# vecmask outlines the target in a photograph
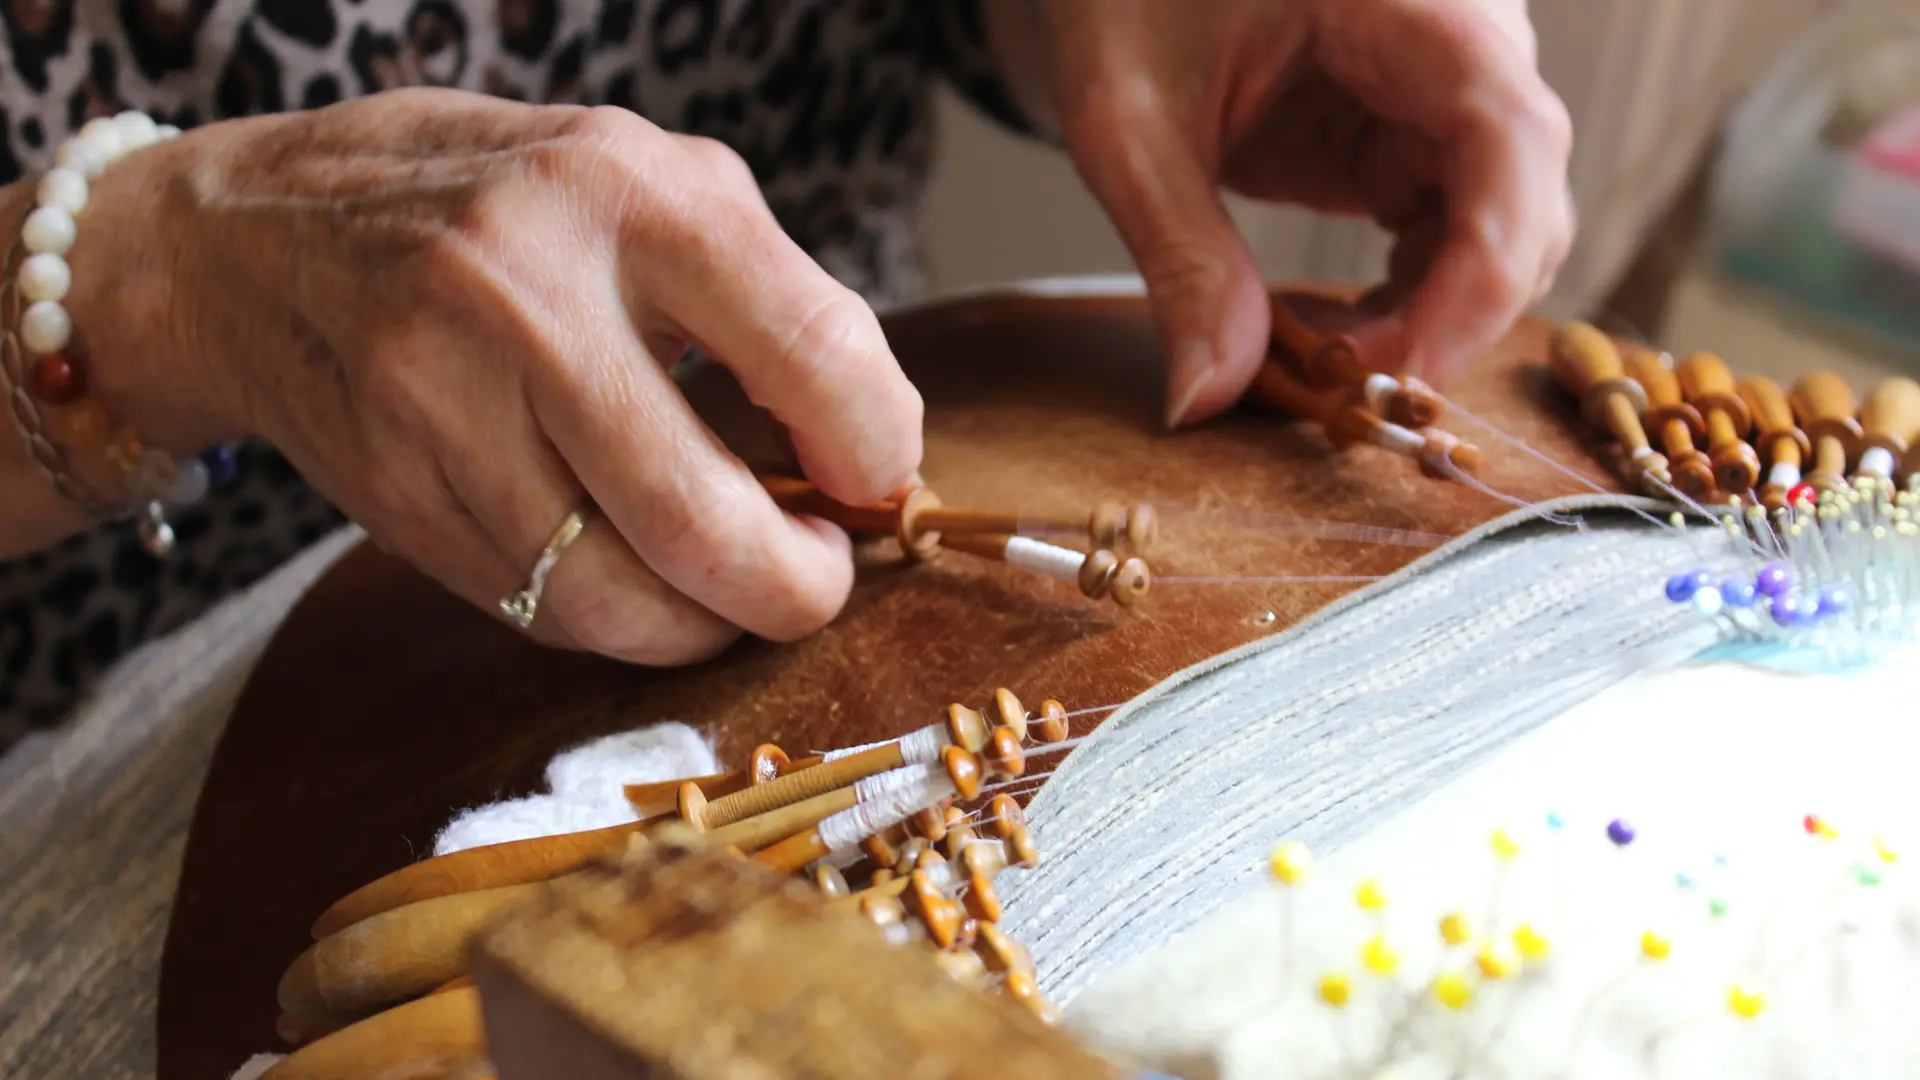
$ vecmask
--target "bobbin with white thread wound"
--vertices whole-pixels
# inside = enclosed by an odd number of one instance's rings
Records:
[[[1785,509],[1790,492],[1802,481],[1801,467],[1812,455],[1811,441],[1796,423],[1786,395],[1772,380],[1761,377],[1749,377],[1739,381],[1736,389],[1754,421],[1753,444],[1766,470],[1764,481],[1757,493],[1763,506],[1774,511]]]
[[[1151,586],[1151,574],[1145,562],[1137,556],[1121,560],[1113,552],[1102,549],[1089,555],[1031,538],[1002,533],[947,534],[942,544],[949,549],[1000,562],[1052,578],[1076,584],[1087,598],[1098,600],[1110,595],[1122,608],[1135,606]]]
[[[683,783],[694,782],[709,800],[719,798],[756,784],[764,783],[801,767],[776,745],[767,743],[754,748],[747,770],[717,774],[686,780],[675,780],[625,785],[624,794],[637,815],[644,819],[677,812],[679,789]]]
[[[925,791],[925,798],[917,805],[904,806],[897,804],[884,808],[893,811],[893,820],[875,820],[876,805],[857,803],[846,811],[823,820],[813,827],[754,854],[756,861],[785,872],[791,872],[840,850],[856,850],[866,837],[907,818],[917,811],[949,797],[972,799],[978,795],[984,769],[979,757],[959,747],[949,746],[942,755],[944,785]]]
[[[1893,377],[1882,381],[1870,394],[1860,410],[1859,419],[1863,432],[1855,474],[1885,480],[1893,479],[1901,458],[1907,454],[1916,435],[1920,435],[1920,384],[1909,378]]]

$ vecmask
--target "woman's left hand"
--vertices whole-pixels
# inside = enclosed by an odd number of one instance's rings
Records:
[[[1536,71],[1535,42],[1524,0],[1058,0],[1040,5],[1013,0],[991,11],[1002,54],[1016,73],[1045,73],[1025,96],[1044,122],[1057,128],[1079,171],[1112,217],[1144,276],[1170,364],[1167,404],[1169,426],[1219,413],[1243,394],[1264,354],[1270,327],[1267,293],[1250,253],[1220,199],[1220,191],[1371,218],[1396,236],[1389,276],[1365,305],[1380,316],[1360,333],[1370,358],[1443,382],[1494,343],[1550,286],[1572,243],[1574,214],[1566,177],[1572,138],[1566,109]]]

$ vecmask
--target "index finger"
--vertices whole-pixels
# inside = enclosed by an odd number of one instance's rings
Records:
[[[661,231],[672,257],[636,259],[629,272],[640,280],[649,303],[681,326],[715,360],[733,373],[749,397],[789,429],[802,468],[824,491],[843,502],[871,502],[898,488],[921,465],[923,402],[893,356],[877,316],[860,296],[833,278],[778,227],[770,214],[727,186],[694,184],[680,194],[676,224],[654,233],[657,253]]]
[[[1536,297],[1564,257],[1572,231],[1572,209],[1565,179],[1573,137],[1564,107],[1534,69],[1528,51],[1485,10],[1469,5],[1404,0],[1379,5],[1380,17],[1328,45],[1322,60],[1369,108],[1428,137],[1440,152],[1440,184],[1445,205],[1445,233],[1425,278],[1413,292],[1406,321],[1407,367],[1442,378],[1497,341]]]

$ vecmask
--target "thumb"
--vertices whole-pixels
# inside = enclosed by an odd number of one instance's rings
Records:
[[[1210,417],[1232,406],[1251,383],[1266,353],[1270,324],[1268,293],[1245,243],[1222,202],[1217,178],[1182,125],[1161,106],[1129,110],[1129,116],[1089,125],[1069,136],[1069,146],[1087,185],[1109,214],[1141,272],[1169,365],[1165,420],[1169,428]]]

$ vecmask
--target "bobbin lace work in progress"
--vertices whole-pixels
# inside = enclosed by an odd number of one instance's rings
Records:
[[[1028,824],[1028,812],[1044,814],[1054,784],[1025,812],[1020,805],[1064,758],[1073,765],[1128,732],[1127,705],[1048,698],[1034,711],[1004,688],[986,702],[955,704],[896,740],[841,750],[762,744],[731,770],[627,790],[632,820],[558,835],[528,835],[435,855],[356,889],[320,914],[311,948],[289,960],[279,985],[280,1033],[298,1049],[267,1071],[272,1080],[339,1075],[344,1062],[398,1068],[412,1055],[445,1052],[449,1030],[475,1069],[485,1065],[464,959],[466,942],[484,921],[673,822],[768,868],[800,876],[866,917],[885,940],[927,952],[959,982],[1021,1003],[1042,1021],[1058,1016],[1048,997],[1078,995],[1091,976],[1074,956],[1050,972],[1051,951],[1020,946],[1062,932],[1045,919],[1042,854],[1079,858],[1090,823],[1056,825],[1063,842]],[[1552,336],[1543,354],[1565,389],[1624,447],[1622,473],[1659,500],[1621,500],[1576,466],[1548,461],[1568,498],[1509,495],[1486,476],[1499,458],[1545,457],[1530,445],[1417,382],[1366,370],[1348,339],[1307,329],[1280,304],[1276,345],[1254,400],[1303,420],[1374,469],[1402,468],[1416,483],[1470,486],[1558,530],[1581,524],[1564,515],[1584,498],[1629,507],[1691,555],[1688,563],[1626,587],[1689,604],[1700,616],[1676,624],[1672,647],[1691,654],[1723,640],[1771,645],[1778,654],[1868,659],[1912,635],[1913,528],[1893,478],[1866,470],[1912,442],[1911,418],[1852,420],[1899,440],[1874,456],[1840,435],[1841,457],[1768,504],[1765,491],[1717,491],[1728,470],[1699,481],[1680,439],[1750,436],[1694,357],[1677,365],[1678,408],[1661,376],[1677,366],[1572,326]],[[1155,605],[1211,588],[1313,589],[1329,576],[1200,576],[1153,566],[1161,539],[1180,530],[1233,528],[1203,508],[1119,497],[1078,512],[952,508],[927,489],[904,491],[874,506],[844,507],[772,467],[760,479],[785,508],[832,519],[859,536],[889,536],[913,560],[1000,562],[1012,580],[1059,579],[1036,590],[1043,603],[1096,605],[1120,619],[1151,620]],[[1395,545],[1416,551],[1447,542],[1446,534],[1271,516],[1239,524],[1321,543]],[[1497,982],[1538,943],[1509,934],[1480,971]],[[1797,386],[1788,413],[1805,430],[1834,406]],[[1788,438],[1746,447],[1780,477]],[[1358,996],[1354,975],[1321,986],[1321,1000]],[[1448,982],[1441,1003],[1474,993],[1480,984]],[[1498,847],[1539,846],[1513,826]],[[1300,852],[1289,848],[1281,876],[1301,877]],[[1594,656],[1562,657],[1568,678]],[[1643,432],[1650,423],[1664,451],[1653,451]],[[1009,868],[1029,869],[1003,886],[998,875]],[[1118,722],[1084,734],[1112,712]]]

